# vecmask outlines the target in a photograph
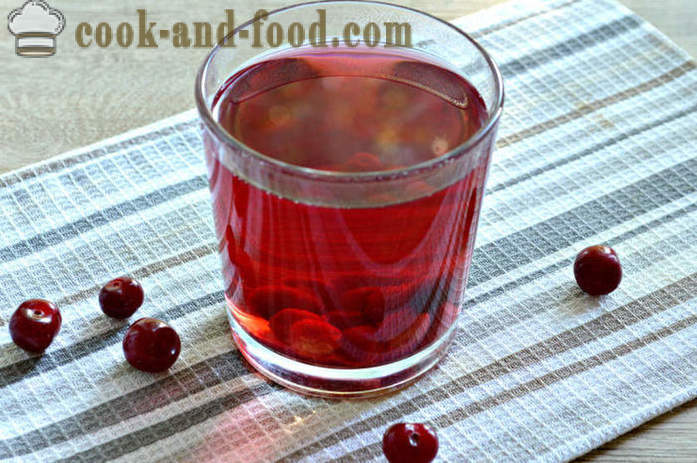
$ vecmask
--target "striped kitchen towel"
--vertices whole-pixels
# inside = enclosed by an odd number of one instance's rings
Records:
[[[507,100],[484,205],[466,304],[455,342],[439,367],[405,391],[376,400],[334,401],[306,398],[264,381],[245,367],[229,336],[197,116],[192,111],[136,131],[0,177],[0,456],[3,461],[99,461],[350,462],[381,461],[381,437],[388,424],[405,420],[431,423],[440,433],[439,461],[563,461],[578,456],[697,395],[697,74],[695,62],[648,24],[612,0],[515,1],[455,22],[490,49],[505,75]],[[125,272],[141,279],[148,293],[139,314],[168,320],[181,334],[184,352],[169,374],[154,375],[137,372],[124,362],[120,341],[127,325],[102,316],[95,297],[102,283]],[[48,297],[60,305],[65,325],[44,356],[29,356],[12,344],[5,324],[17,304],[30,297]],[[619,289],[603,299],[584,296],[575,284],[570,267],[577,250],[594,243],[610,243],[619,253],[626,273]]]

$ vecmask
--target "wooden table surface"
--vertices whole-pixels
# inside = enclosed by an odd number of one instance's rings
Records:
[[[67,19],[66,29],[58,38],[58,55],[48,59],[26,59],[15,56],[13,39],[6,28],[0,28],[1,83],[0,102],[0,132],[3,138],[0,153],[0,173],[11,170],[146,124],[193,107],[193,84],[196,71],[206,53],[205,49],[177,49],[164,45],[157,49],[78,48],[73,37],[76,23],[84,21],[94,24],[104,21],[116,24],[125,20],[136,23],[136,8],[147,8],[149,20],[169,24],[179,21],[210,21],[214,24],[220,23],[224,8],[234,8],[238,18],[248,18],[259,8],[271,9],[290,3],[278,0],[245,1],[241,0],[191,2],[183,0],[89,2],[73,0],[50,0],[51,5],[60,9]],[[580,461],[607,462],[697,462],[697,399],[650,422],[586,455]],[[626,5],[651,22],[691,54],[697,56],[697,6],[694,0],[621,0]],[[496,3],[501,0],[392,0],[395,2],[423,10],[445,19],[453,19]],[[19,7],[24,0],[0,0],[0,12]]]

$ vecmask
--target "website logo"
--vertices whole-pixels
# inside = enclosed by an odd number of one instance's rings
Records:
[[[8,28],[11,34],[15,36],[15,51],[18,56],[29,57],[46,57],[54,55],[56,51],[56,38],[63,30],[65,26],[65,19],[63,13],[49,6],[45,0],[28,0],[22,6],[11,11],[8,17]]]

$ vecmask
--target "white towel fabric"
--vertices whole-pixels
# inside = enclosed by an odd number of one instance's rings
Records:
[[[381,437],[388,425],[400,421],[429,422],[441,437],[438,461],[566,461],[697,395],[697,64],[641,18],[611,0],[514,1],[455,22],[475,35],[501,65],[506,81],[506,106],[485,199],[466,304],[456,340],[438,368],[408,389],[380,400],[332,401],[306,398],[268,383],[245,368],[229,336],[196,113],[187,113],[0,178],[0,459],[11,461],[133,461],[318,462],[381,461]],[[120,341],[127,325],[103,317],[97,305],[97,290],[107,280],[126,272],[142,280],[147,300],[138,315],[166,319],[180,332],[184,351],[170,373],[154,375],[137,372],[124,362]],[[65,325],[44,356],[29,356],[11,343],[6,324],[16,305],[30,297],[47,297],[60,305]],[[578,250],[595,243],[610,243],[620,255],[625,276],[619,289],[605,298],[583,296],[572,278],[571,263]]]

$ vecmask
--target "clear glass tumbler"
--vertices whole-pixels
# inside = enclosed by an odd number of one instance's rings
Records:
[[[260,372],[275,382],[307,394],[337,397],[376,395],[405,385],[432,368],[445,353],[454,333],[464,294],[487,172],[503,102],[502,76],[490,56],[472,38],[447,22],[408,8],[378,2],[332,1],[301,4],[272,12],[238,27],[210,52],[196,79],[196,100],[202,121],[206,156],[232,335],[243,356]],[[406,64],[372,77],[394,81],[452,99],[464,88],[475,88],[482,115],[481,124],[465,140],[445,149],[434,140],[437,155],[414,164],[407,159],[406,151],[393,150],[395,165],[388,170],[339,171],[298,165],[255,150],[223,127],[218,103],[232,76],[255,65],[286,56],[344,54],[348,63],[360,63],[360,54],[383,54],[405,57]],[[278,71],[248,79],[238,96],[257,94],[296,76]],[[264,27],[286,32],[295,27],[295,42],[258,46]],[[381,24],[393,33],[409,33],[404,51],[396,51],[385,28],[380,41],[374,33]],[[353,64],[321,70],[307,78],[337,73],[343,76],[370,72]],[[325,48],[306,41],[313,26],[327,40]],[[306,42],[299,47],[298,32],[304,25]],[[346,102],[347,107],[372,103],[358,100]],[[293,66],[293,72],[304,72],[305,64]],[[476,102],[465,98],[463,107]]]

